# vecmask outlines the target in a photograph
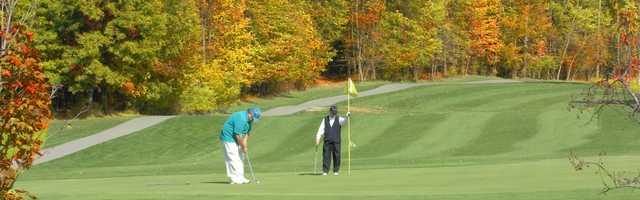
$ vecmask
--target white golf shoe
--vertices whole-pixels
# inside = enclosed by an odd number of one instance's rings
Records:
[[[230,184],[246,184],[250,183],[250,180],[249,180],[245,178],[241,179],[243,180],[235,181],[231,181]]]
[[[334,172],[334,176],[338,176],[340,174],[338,172]]]
[[[328,174],[326,173],[322,173],[322,176],[326,176]]]

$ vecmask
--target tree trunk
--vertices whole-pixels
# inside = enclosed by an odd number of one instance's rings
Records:
[[[538,75],[537,79],[542,79],[542,71],[539,70],[537,71]]]
[[[443,67],[444,68],[443,71],[443,76],[446,77],[448,76],[448,69],[447,54],[448,53],[444,52]]]
[[[356,30],[356,34],[357,50],[356,54],[357,54],[356,62],[359,78],[359,80],[363,80],[364,78],[362,67],[362,34],[360,31],[358,20],[359,6],[360,0],[356,1],[356,10],[355,14],[356,18],[355,22]]]
[[[202,41],[202,49],[203,63],[205,64],[207,63],[206,46],[206,34],[207,28],[205,24],[205,20],[203,16],[202,27],[202,33],[201,37]]]
[[[101,103],[103,108],[103,112],[104,114],[108,114],[109,112],[109,100],[108,93],[109,95],[108,87],[105,82],[101,83],[101,90],[100,88],[101,94]]]
[[[465,65],[463,72],[463,75],[466,77],[468,73],[468,70],[471,58],[469,57],[467,57]]]
[[[596,65],[596,79],[600,80],[600,64],[602,57],[601,58],[600,42],[602,41],[601,38],[600,28],[601,18],[601,8],[602,4],[601,0],[599,0],[598,3],[598,13],[597,32],[597,37],[598,45],[597,49],[598,53]]]
[[[573,80],[573,77],[575,73],[572,74],[572,72],[574,68],[574,63],[577,56],[577,55],[571,58],[573,59],[571,61],[567,67],[567,76],[565,80]]]
[[[596,79],[599,80],[600,78],[600,64],[598,60],[598,63],[596,65],[596,73],[595,71],[596,75]]]
[[[435,80],[436,72],[437,72],[436,67],[436,62],[434,57],[431,69],[431,79],[434,80]]]
[[[569,45],[570,39],[567,34],[566,39],[566,41],[564,49],[559,63],[559,66],[556,78],[556,80],[560,80],[560,75],[562,70],[563,62],[565,58],[567,50]]]
[[[621,50],[619,50],[623,47],[617,47],[616,50],[617,54],[616,52],[616,65],[619,69],[621,66],[621,57],[620,59]],[[617,39],[617,45],[621,46],[620,45],[621,41],[620,38],[620,34],[622,33],[619,33],[616,35]]]
[[[348,67],[347,72],[347,77],[350,78],[351,78],[351,72],[352,68],[358,68],[357,67],[356,60],[357,55],[356,54],[356,50],[352,43],[351,45],[351,68]],[[352,22],[350,28],[351,28],[350,41],[353,43],[356,32],[356,29],[355,24],[357,18],[352,15],[351,18]],[[356,7],[352,9],[352,13],[356,13],[357,15],[357,1],[356,3]]]
[[[527,74],[528,66],[528,59],[529,55],[528,42],[529,38],[528,33],[528,24],[529,18],[528,13],[525,19],[525,30],[524,45],[524,49],[525,53],[524,58],[524,65],[523,70],[524,74]]]
[[[370,67],[372,70],[372,80],[376,80],[377,78],[376,67],[374,63],[372,62],[374,61],[370,62],[369,63]]]

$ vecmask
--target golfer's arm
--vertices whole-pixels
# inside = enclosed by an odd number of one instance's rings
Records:
[[[320,140],[320,139],[324,134],[324,119],[323,119],[318,129],[316,136],[316,142]]]
[[[345,121],[349,119],[342,117],[337,118],[339,119],[339,121],[340,125],[344,125],[344,123],[347,122]]]
[[[247,147],[246,144],[247,140],[246,139],[248,135],[244,137],[239,136],[241,135],[236,135],[235,134],[236,140],[242,149],[243,148]]]

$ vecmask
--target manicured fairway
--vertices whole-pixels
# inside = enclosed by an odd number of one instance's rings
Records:
[[[607,162],[613,169],[640,170],[640,125],[630,121],[614,110],[605,112],[603,116],[589,123],[589,114],[578,118],[576,113],[567,111],[567,101],[587,85],[559,83],[522,83],[518,84],[481,84],[473,85],[445,84],[421,87],[393,93],[358,99],[352,102],[355,111],[352,119],[353,141],[357,145],[353,150],[352,175],[347,177],[346,144],[343,139],[343,168],[341,176],[311,176],[313,160],[313,138],[324,112],[304,112],[292,116],[264,118],[255,128],[250,147],[253,164],[262,183],[258,185],[227,185],[218,134],[225,116],[181,116],[131,135],[102,144],[65,158],[37,166],[22,176],[18,186],[33,192],[43,199],[314,199],[479,199],[640,199],[640,191],[626,190],[614,191],[605,196],[598,194],[601,186],[599,178],[592,171],[574,172],[566,159],[569,150],[575,150],[579,155],[593,159],[601,152],[608,152]],[[346,110],[345,104],[340,104],[341,112]],[[346,140],[346,129],[342,134]]]
[[[54,120],[50,123],[48,137],[45,144],[45,147],[50,147],[62,144],[69,141],[91,135],[99,132],[113,127],[128,120],[135,118],[137,116],[131,115],[126,116],[114,116],[98,118],[93,118],[70,120],[71,127],[64,127],[66,121],[62,120]]]

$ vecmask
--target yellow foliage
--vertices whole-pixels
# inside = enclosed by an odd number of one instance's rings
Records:
[[[220,65],[218,61],[210,64],[205,64],[195,67],[192,71],[185,75],[183,90],[182,94],[180,95],[181,107],[181,111],[190,113],[199,112],[208,112],[217,109],[221,106],[229,104],[239,97],[242,81],[236,78],[236,73],[232,71],[225,71]]]
[[[640,78],[638,78],[636,79],[631,81],[629,85],[630,85],[630,89],[633,90],[631,91],[637,94],[640,93]]]

